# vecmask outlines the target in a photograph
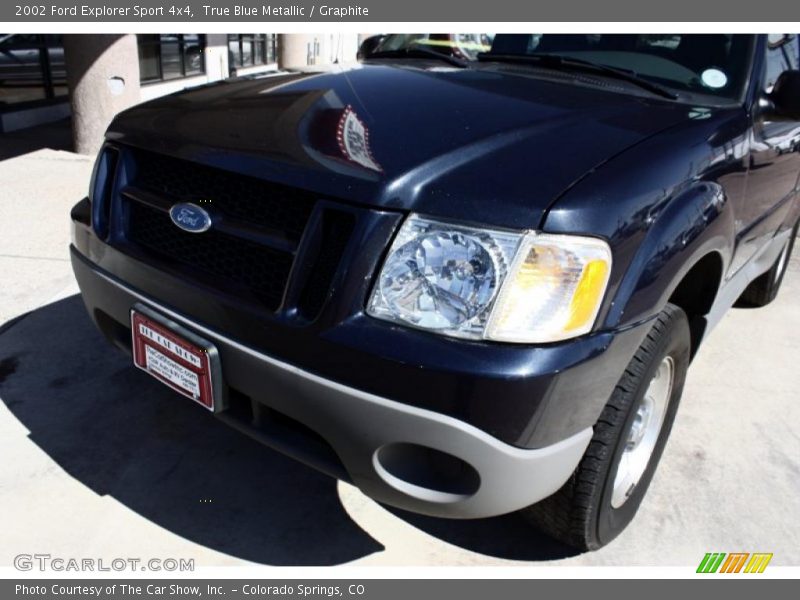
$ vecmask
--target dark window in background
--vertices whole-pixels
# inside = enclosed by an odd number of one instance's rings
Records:
[[[236,69],[255,66],[271,64],[276,62],[277,35],[273,34],[228,34],[229,67],[232,74]]]
[[[797,35],[774,35],[772,34],[768,36],[768,42],[766,69],[766,74],[764,84],[765,91],[770,92],[778,78],[784,71],[789,70],[798,69],[800,58],[800,49]]]
[[[204,52],[206,43],[205,35],[191,34],[146,34],[137,36],[140,70],[140,79],[142,83],[169,80],[205,74]]]
[[[62,100],[68,93],[62,39],[62,35],[48,34],[0,34],[0,110],[11,107],[17,108],[21,104]]]

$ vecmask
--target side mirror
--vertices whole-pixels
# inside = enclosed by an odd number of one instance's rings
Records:
[[[771,115],[781,120],[800,121],[800,71],[796,70],[790,70],[784,72],[780,75],[768,97],[772,106],[770,111]]]
[[[385,38],[385,35],[374,35],[363,40],[357,52],[357,59],[362,60],[368,58]]]

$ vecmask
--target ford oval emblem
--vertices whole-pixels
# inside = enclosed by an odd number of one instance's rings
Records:
[[[192,233],[201,233],[206,231],[212,226],[212,219],[208,212],[202,208],[192,203],[180,203],[172,206],[169,212],[171,220],[176,226],[185,231]]]

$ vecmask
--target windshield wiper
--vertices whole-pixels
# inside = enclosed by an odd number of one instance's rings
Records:
[[[500,62],[541,65],[546,68],[551,68],[561,70],[582,70],[595,72],[628,82],[657,95],[673,100],[678,100],[678,95],[664,87],[641,77],[633,73],[605,65],[577,58],[554,54],[507,54],[486,52],[478,54],[477,59],[483,62]]]
[[[372,53],[365,57],[368,60],[374,59],[409,58],[420,58],[424,59],[429,58],[437,59],[458,67],[463,68],[467,67],[466,61],[423,47],[413,47],[394,50],[379,51]]]

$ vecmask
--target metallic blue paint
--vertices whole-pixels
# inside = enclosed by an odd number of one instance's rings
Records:
[[[731,303],[753,273],[754,256],[770,256],[770,242],[800,219],[798,196],[800,153],[783,149],[787,137],[800,140],[800,124],[772,123],[759,106],[765,38],[759,35],[746,102],[736,107],[689,106],[630,89],[606,90],[505,70],[444,68],[441,63],[415,60],[382,61],[337,73],[287,75],[214,84],[135,107],[116,118],[106,134],[110,144],[135,146],[312,191],[359,216],[331,297],[317,320],[302,324],[291,311],[258,314],[224,296],[158,270],[84,231],[79,219],[73,263],[88,306],[113,303],[91,272],[97,269],[246,344],[319,375],[379,395],[448,414],[479,427],[506,442],[525,447],[542,447],[592,425],[655,316],[691,268],[709,255],[723,267],[718,304]],[[376,272],[403,216],[409,212],[489,226],[600,236],[609,242],[615,259],[608,294],[593,333],[563,343],[529,346],[456,340],[368,318],[363,311]],[[336,124],[349,106],[366,129],[363,142],[382,171],[364,167],[341,153]],[[108,308],[126,315],[123,306]]]

